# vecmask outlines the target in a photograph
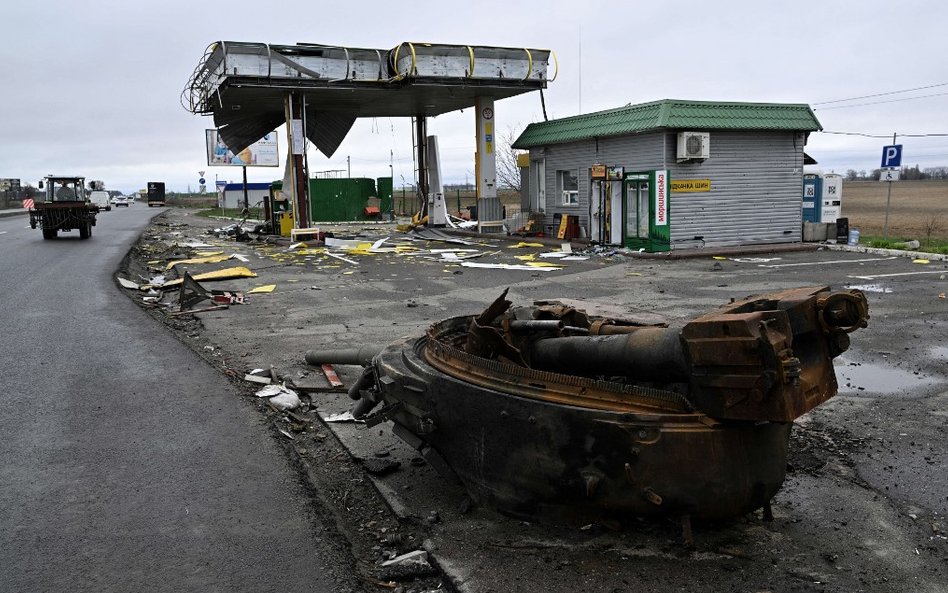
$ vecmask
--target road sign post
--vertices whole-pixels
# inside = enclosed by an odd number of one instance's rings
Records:
[[[902,145],[896,144],[897,134],[893,133],[893,144],[888,146],[883,146],[882,161],[881,165],[882,171],[880,179],[888,183],[884,230],[884,239],[888,239],[888,228],[891,198],[892,182],[898,180],[901,165],[902,151]]]

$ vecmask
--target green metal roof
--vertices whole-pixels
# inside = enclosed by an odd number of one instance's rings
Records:
[[[520,149],[595,138],[639,133],[661,129],[716,130],[764,130],[815,131],[823,129],[808,104],[712,102],[667,99],[654,102],[635,105],[548,121],[530,124],[513,144],[513,148]]]

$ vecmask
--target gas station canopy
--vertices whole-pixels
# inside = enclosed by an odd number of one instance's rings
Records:
[[[301,96],[307,138],[328,157],[334,153],[358,117],[428,117],[474,106],[477,98],[498,100],[547,87],[549,61],[556,58],[550,50],[418,43],[404,42],[389,50],[339,47],[311,44],[284,45],[219,41],[210,45],[182,93],[182,105],[192,113],[213,116],[221,138],[235,154],[287,121],[286,102],[291,93]]]

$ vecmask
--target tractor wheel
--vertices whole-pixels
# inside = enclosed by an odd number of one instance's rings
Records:
[[[52,229],[42,228],[42,232],[44,240],[49,240],[57,238],[57,229]]]
[[[80,239],[88,239],[92,233],[92,229],[91,224],[87,222],[79,228],[79,233]]]

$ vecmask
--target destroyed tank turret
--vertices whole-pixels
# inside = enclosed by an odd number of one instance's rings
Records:
[[[849,347],[849,333],[868,324],[868,305],[863,293],[814,286],[747,298],[687,322],[667,324],[606,315],[565,302],[538,302],[532,306],[512,308],[505,293],[480,315],[451,318],[434,324],[425,336],[406,338],[384,348],[370,360],[364,351],[350,362],[368,364],[349,394],[359,400],[354,411],[371,425],[391,420],[396,434],[416,449],[441,473],[460,480],[474,499],[516,516],[570,521],[652,514],[707,518],[732,518],[763,507],[768,515],[770,501],[784,482],[789,436],[793,420],[837,394],[833,359]],[[307,360],[318,363],[323,353],[308,352]]]

